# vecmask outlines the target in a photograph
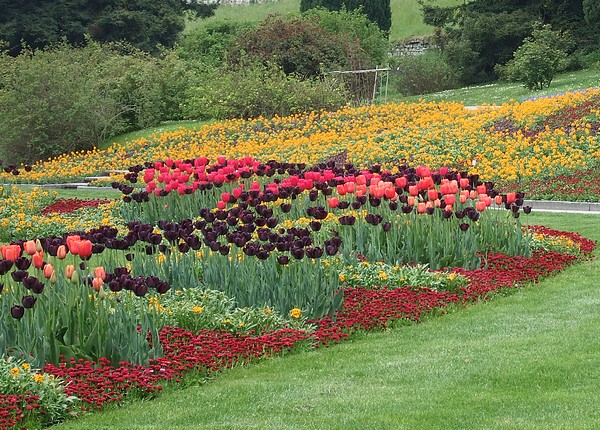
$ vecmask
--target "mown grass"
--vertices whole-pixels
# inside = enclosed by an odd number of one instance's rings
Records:
[[[410,97],[388,98],[388,101],[406,101],[410,102],[427,101],[453,101],[461,103],[466,106],[497,105],[560,93],[578,90],[600,86],[600,70],[596,68],[587,70],[575,71],[557,75],[549,87],[539,91],[529,91],[519,83],[499,82],[477,86],[466,87],[452,90]]]
[[[151,403],[139,402],[123,408],[89,416],[57,427],[61,429],[266,429],[583,429],[595,429],[600,419],[598,381],[600,374],[597,333],[600,329],[600,291],[597,287],[598,261],[587,261],[535,286],[523,288],[439,317],[432,317],[421,323],[354,337],[352,341],[332,347],[270,360],[224,373],[208,384],[179,390],[169,390]],[[556,214],[532,214],[530,222],[564,230],[577,231],[600,241],[600,216],[591,215]]]
[[[300,0],[280,0],[278,1],[268,1],[264,3],[235,6],[222,6],[218,7],[214,16],[204,20],[189,21],[186,27],[186,33],[213,20],[229,19],[235,21],[242,21],[259,22],[265,19],[269,14],[278,14],[285,15],[300,12]],[[392,22],[389,38],[393,42],[403,40],[413,36],[427,36],[433,32],[433,27],[424,24],[421,10],[417,0],[391,0]],[[458,4],[462,0],[437,0],[435,4],[441,6],[453,5]]]

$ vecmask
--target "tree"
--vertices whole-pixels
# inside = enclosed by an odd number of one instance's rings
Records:
[[[511,59],[513,53],[521,44],[524,38],[530,35],[533,23],[538,22],[549,24],[557,30],[566,31],[573,35],[580,49],[597,42],[598,38],[591,35],[598,34],[597,21],[585,22],[584,5],[590,17],[594,16],[597,0],[474,0],[451,7],[440,7],[432,5],[431,0],[421,0],[425,23],[438,27],[436,43],[441,46],[447,62],[460,73],[461,81],[466,84],[489,81],[497,78],[495,65],[505,63]]]
[[[157,50],[157,45],[171,47],[175,42],[178,35],[184,28],[186,12],[195,17],[206,17],[212,15],[217,5],[195,1],[179,0],[137,0],[133,1],[113,0],[59,0],[55,1],[39,0],[30,0],[18,1],[0,0],[0,39],[8,42],[10,55],[16,55],[21,51],[23,43],[32,48],[42,48],[66,38],[71,43],[83,42],[86,33],[99,41],[117,41],[124,40],[143,50],[151,52]]]
[[[523,44],[515,51],[514,57],[506,66],[505,73],[509,80],[521,83],[530,90],[541,90],[545,87],[549,87],[555,75],[561,68],[561,66],[566,57],[565,51],[561,48],[565,46],[565,36],[559,32],[553,31],[549,25],[540,26],[534,30],[531,36],[525,39]]]
[[[338,11],[342,10],[353,11],[358,10],[369,18],[373,22],[377,24],[382,31],[389,32],[391,25],[391,9],[390,0],[301,0],[300,7],[300,12],[305,12],[310,9],[321,7],[331,11]]]

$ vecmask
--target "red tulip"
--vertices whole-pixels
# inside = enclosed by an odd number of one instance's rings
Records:
[[[477,211],[482,212],[486,209],[486,205],[485,201],[479,201],[476,203],[476,207]]]
[[[431,202],[432,201],[436,200],[439,196],[439,194],[437,190],[433,189],[429,189],[428,192],[428,198]]]
[[[92,252],[92,246],[93,246],[91,241],[84,239],[79,242],[79,253],[80,257],[85,258],[91,256]]]
[[[20,246],[18,245],[2,245],[4,246],[0,247],[3,259],[9,260],[13,262],[18,258],[21,256],[22,250]]]
[[[417,196],[419,192],[419,189],[417,185],[412,185],[410,186],[409,187],[409,194],[414,197],[415,196]]]
[[[339,204],[339,199],[336,197],[330,197],[332,198],[328,198],[327,201],[330,208],[337,208]]]
[[[507,203],[511,204],[515,202],[516,200],[516,193],[512,192],[508,192],[506,196]]]
[[[405,176],[403,176],[395,179],[395,182],[396,186],[400,188],[404,188],[406,186],[407,182],[407,180]]]
[[[43,258],[43,252],[38,253],[37,251],[32,257],[32,260],[35,268],[39,269],[43,267],[44,263]]]
[[[444,200],[447,206],[451,206],[455,204],[456,200],[456,196],[454,194],[444,195]]]

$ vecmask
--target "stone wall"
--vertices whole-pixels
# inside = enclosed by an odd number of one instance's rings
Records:
[[[430,43],[427,37],[413,37],[397,44],[391,52],[392,56],[417,55],[423,54],[428,50],[436,47]]]

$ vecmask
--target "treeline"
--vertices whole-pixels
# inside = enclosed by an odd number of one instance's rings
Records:
[[[500,77],[517,81],[532,89],[549,85],[555,72],[583,67],[599,59],[600,31],[596,23],[600,14],[598,4],[589,0],[476,0],[446,9],[422,2],[425,22],[435,26],[434,42],[440,49],[421,56],[388,57],[389,0],[373,2],[330,0],[302,0],[303,13],[290,16],[272,16],[261,23],[213,21],[189,33],[182,34],[186,16],[206,17],[213,13],[215,5],[180,0],[123,2],[74,0],[13,2],[0,0],[0,39],[5,41],[0,60],[0,159],[29,163],[73,150],[90,149],[116,135],[173,120],[287,115],[310,110],[334,110],[352,101],[361,101],[373,93],[373,75],[329,75],[327,71],[364,69],[390,64],[392,86],[401,95],[423,94]]]

